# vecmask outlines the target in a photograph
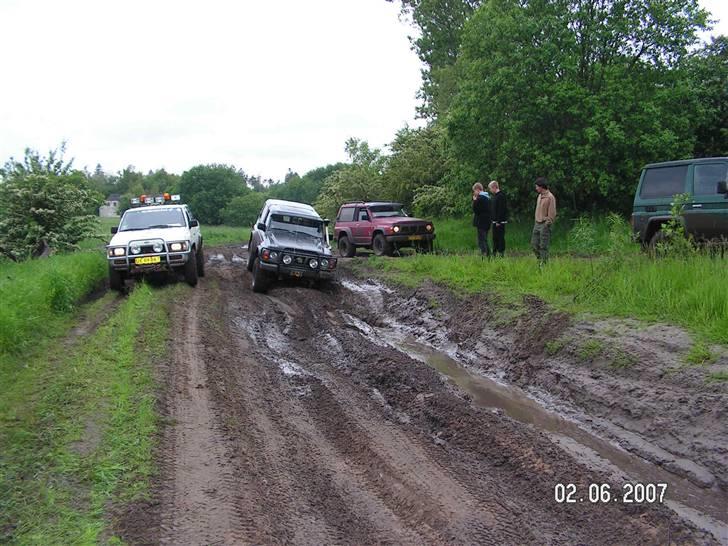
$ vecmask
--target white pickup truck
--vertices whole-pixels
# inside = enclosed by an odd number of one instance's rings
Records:
[[[113,236],[106,248],[109,267],[109,278],[111,290],[123,291],[125,279],[158,272],[182,273],[189,286],[196,286],[199,277],[204,276],[204,265],[203,242],[198,221],[194,218],[186,205],[180,204],[161,204],[128,209],[122,216],[119,226],[110,228]]]

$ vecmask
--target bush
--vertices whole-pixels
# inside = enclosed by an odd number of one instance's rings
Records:
[[[227,225],[238,226],[250,226],[256,219],[267,197],[266,194],[258,192],[251,192],[245,195],[233,198],[227,206],[222,210],[223,223]]]

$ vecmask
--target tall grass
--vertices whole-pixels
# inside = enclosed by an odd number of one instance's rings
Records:
[[[4,354],[17,354],[35,342],[37,336],[45,336],[59,328],[78,301],[93,290],[107,276],[107,265],[105,255],[100,252],[81,252],[73,254],[58,255],[45,259],[31,260],[19,263],[3,262],[0,267],[0,357]]]
[[[374,259],[369,263],[400,280],[411,283],[429,278],[466,293],[497,292],[514,301],[524,294],[534,294],[562,309],[664,322],[679,325],[712,341],[728,343],[728,291],[726,287],[726,261],[698,255],[688,260],[673,258],[654,260],[641,255],[624,256],[616,260],[605,256],[589,260],[567,257],[554,257],[543,269],[539,269],[533,257],[507,257],[503,259],[487,260],[471,255],[458,256],[418,255],[404,259]]]
[[[568,254],[588,255],[601,252],[607,249],[610,243],[610,224],[607,217],[598,217],[594,218],[559,218],[553,226],[550,249],[552,254]],[[448,253],[474,253],[478,251],[475,227],[472,226],[471,217],[465,218],[443,218],[435,220],[436,236],[435,247],[437,251]],[[515,218],[506,225],[506,253],[522,254],[531,252],[530,242],[533,225],[533,218]],[[636,252],[637,245],[630,245],[621,249],[626,252]],[[489,243],[492,249],[492,231],[489,235]],[[625,222],[624,229],[629,229]]]

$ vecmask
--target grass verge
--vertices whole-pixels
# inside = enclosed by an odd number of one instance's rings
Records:
[[[107,275],[107,264],[104,254],[99,252],[80,252],[15,263],[4,262],[0,266],[0,357],[10,354],[17,355],[28,349],[37,342],[38,333],[48,336],[60,331],[78,302],[100,284]]]
[[[149,491],[149,479],[153,471],[153,436],[157,428],[152,362],[164,354],[168,330],[168,310],[159,294],[164,290],[184,290],[182,286],[155,291],[141,284],[93,334],[77,339],[47,344],[47,351],[26,363],[16,362],[17,373],[12,384],[4,383],[0,388],[0,444],[3,448],[0,458],[0,543],[21,544],[97,544],[106,524],[103,516],[111,503],[122,504],[144,497]],[[88,313],[103,313],[115,296],[108,295],[89,306]]]
[[[572,312],[591,312],[605,316],[628,317],[654,322],[663,322],[681,326],[707,340],[728,344],[728,292],[725,288],[725,261],[704,256],[697,256],[690,259],[671,259],[654,260],[638,255],[613,260],[606,257],[587,260],[567,257],[555,257],[541,270],[533,257],[508,257],[504,259],[486,260],[473,256],[414,255],[406,258],[369,258],[365,267],[375,268],[401,284],[412,286],[427,278],[464,293],[493,292],[500,294],[510,303],[518,303],[524,294],[533,294],[560,309]]]

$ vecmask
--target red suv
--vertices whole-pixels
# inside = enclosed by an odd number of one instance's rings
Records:
[[[391,256],[395,250],[404,247],[415,247],[418,251],[431,252],[435,235],[432,222],[408,216],[400,203],[386,202],[359,202],[342,204],[337,215],[335,226],[335,237],[341,257],[350,257],[354,255],[357,247],[371,248],[377,256]]]

